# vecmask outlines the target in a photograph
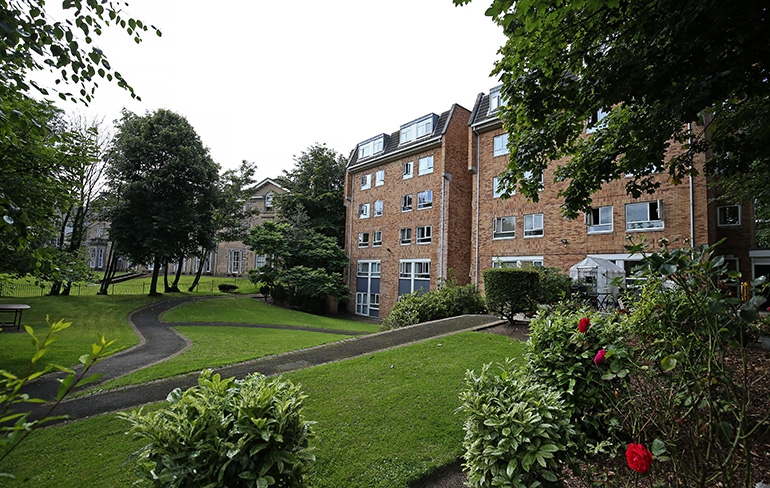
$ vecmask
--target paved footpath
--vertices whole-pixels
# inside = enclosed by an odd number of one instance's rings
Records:
[[[467,315],[420,324],[385,332],[363,335],[305,349],[259,358],[245,362],[212,369],[223,377],[242,378],[255,371],[269,376],[357,357],[459,332],[486,328],[506,322],[489,315]],[[201,298],[186,297],[152,304],[132,312],[128,319],[140,338],[140,344],[106,359],[94,366],[89,373],[105,373],[100,382],[113,379],[162,361],[184,352],[190,345],[189,341],[172,330],[170,326],[208,325],[297,329],[348,335],[362,334],[356,332],[300,327],[246,324],[182,323],[167,324],[160,321],[162,314],[172,308]],[[97,393],[64,401],[54,411],[55,416],[65,415],[72,419],[79,419],[165,400],[169,392],[176,388],[188,388],[197,384],[197,373]],[[31,383],[24,391],[34,398],[53,399],[59,383],[54,374]],[[32,409],[31,419],[40,418],[47,409],[44,405]]]

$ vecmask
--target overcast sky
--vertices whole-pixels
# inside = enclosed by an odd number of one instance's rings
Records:
[[[396,131],[401,124],[431,112],[440,113],[457,103],[471,110],[478,92],[486,92],[499,81],[489,76],[504,38],[499,27],[483,14],[490,1],[475,0],[465,7],[455,7],[451,0],[294,0],[289,2],[257,0],[129,0],[129,14],[161,29],[163,37],[145,32],[143,43],[136,45],[130,37],[113,28],[94,41],[106,53],[113,68],[121,73],[143,99],[140,103],[131,99],[128,93],[102,80],[91,108],[61,103],[63,109],[101,116],[110,121],[118,118],[123,107],[139,114],[165,107],[188,118],[216,161],[225,168],[235,168],[243,159],[257,163],[259,179],[277,176],[294,165],[294,157],[314,143],[323,143],[347,156],[357,143],[380,133]]]

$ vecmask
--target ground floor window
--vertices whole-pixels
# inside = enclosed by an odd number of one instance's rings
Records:
[[[429,291],[430,287],[430,281],[431,263],[429,259],[407,259],[399,261],[399,288],[398,292],[399,296],[405,294],[411,293],[416,290]]]
[[[368,302],[369,294],[362,292],[356,292],[356,314],[363,315],[369,315],[369,306]]]
[[[242,250],[234,250],[232,249],[228,251],[228,265],[227,272],[230,274],[240,274],[241,272]]]
[[[492,267],[495,268],[514,268],[512,267],[520,268],[532,266],[537,267],[544,267],[544,261],[543,256],[506,256],[504,257],[494,257],[492,261]]]

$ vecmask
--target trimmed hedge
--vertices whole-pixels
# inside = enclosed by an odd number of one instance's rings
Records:
[[[540,294],[540,276],[538,272],[530,269],[508,268],[491,268],[483,271],[486,301],[489,311],[505,318],[512,323],[515,315],[521,313],[527,313],[535,311]]]

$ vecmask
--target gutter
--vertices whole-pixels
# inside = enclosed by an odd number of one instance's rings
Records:
[[[476,137],[476,144],[477,148],[476,155],[476,211],[475,254],[475,263],[474,274],[475,274],[474,281],[477,288],[479,285],[479,264],[480,260],[479,255],[479,235],[480,225],[479,221],[480,215],[480,211],[479,207],[480,199],[479,193],[480,193],[480,135],[475,126],[472,130]]]
[[[693,248],[695,247],[695,238],[694,231],[695,233],[694,218],[694,194],[693,185],[694,183],[692,174],[689,175],[689,180],[690,218],[690,247]],[[692,142],[692,124],[688,122],[688,131],[690,135],[688,142],[691,146]]]
[[[441,146],[442,140],[442,135],[440,134],[415,145],[411,145],[394,151],[380,157],[357,164],[348,168],[349,172],[359,171],[384,163],[426,150]]]

